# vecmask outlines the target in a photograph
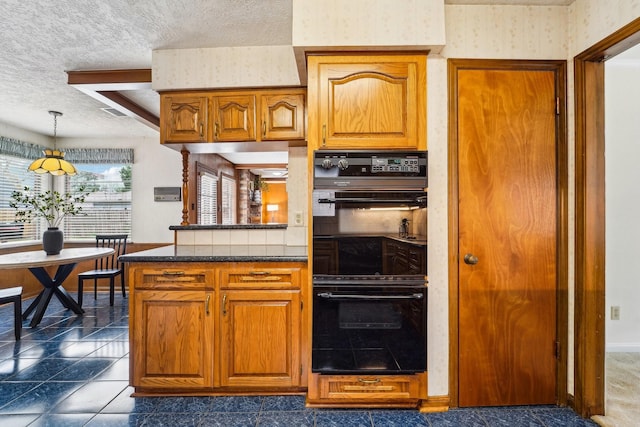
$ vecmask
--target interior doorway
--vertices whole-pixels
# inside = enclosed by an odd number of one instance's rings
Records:
[[[606,315],[605,284],[605,130],[604,101],[605,97],[604,78],[604,61],[640,43],[640,19],[636,19],[628,25],[576,56],[574,60],[576,109],[575,114],[576,201],[575,292],[575,363],[574,408],[584,417],[605,414],[605,322]]]

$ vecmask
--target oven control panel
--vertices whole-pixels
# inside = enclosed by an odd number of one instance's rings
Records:
[[[418,157],[394,158],[381,158],[375,157],[371,159],[371,173],[388,172],[419,172],[419,161]]]
[[[411,152],[401,151],[315,151],[314,156],[315,177],[339,176],[341,177],[366,176],[426,176],[427,156],[426,151],[415,151]]]

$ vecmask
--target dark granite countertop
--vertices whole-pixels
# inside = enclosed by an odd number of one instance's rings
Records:
[[[212,230],[235,229],[285,229],[289,226],[286,224],[244,224],[222,225],[207,225],[191,224],[186,226],[179,225],[175,225],[169,226],[169,230]]]
[[[303,246],[269,245],[172,245],[123,255],[118,258],[123,262],[307,262],[307,248]]]

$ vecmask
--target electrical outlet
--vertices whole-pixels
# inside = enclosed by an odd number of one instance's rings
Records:
[[[620,320],[620,307],[618,306],[611,306],[611,320]]]
[[[294,225],[303,225],[303,213],[300,211],[296,211],[294,215]]]

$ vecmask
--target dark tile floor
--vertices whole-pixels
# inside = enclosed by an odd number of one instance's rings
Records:
[[[132,390],[128,385],[128,301],[118,297],[114,307],[108,306],[108,294],[101,294],[96,302],[90,296],[84,299],[85,314],[80,317],[65,309],[54,298],[41,324],[33,330],[25,321],[22,341],[15,343],[12,324],[12,305],[0,306],[0,426],[203,426],[403,426],[476,426],[480,427],[513,426],[596,426],[591,421],[582,419],[569,409],[551,406],[533,407],[454,409],[444,413],[422,414],[414,410],[337,410],[304,408],[304,396],[195,397],[171,398],[130,398]]]

